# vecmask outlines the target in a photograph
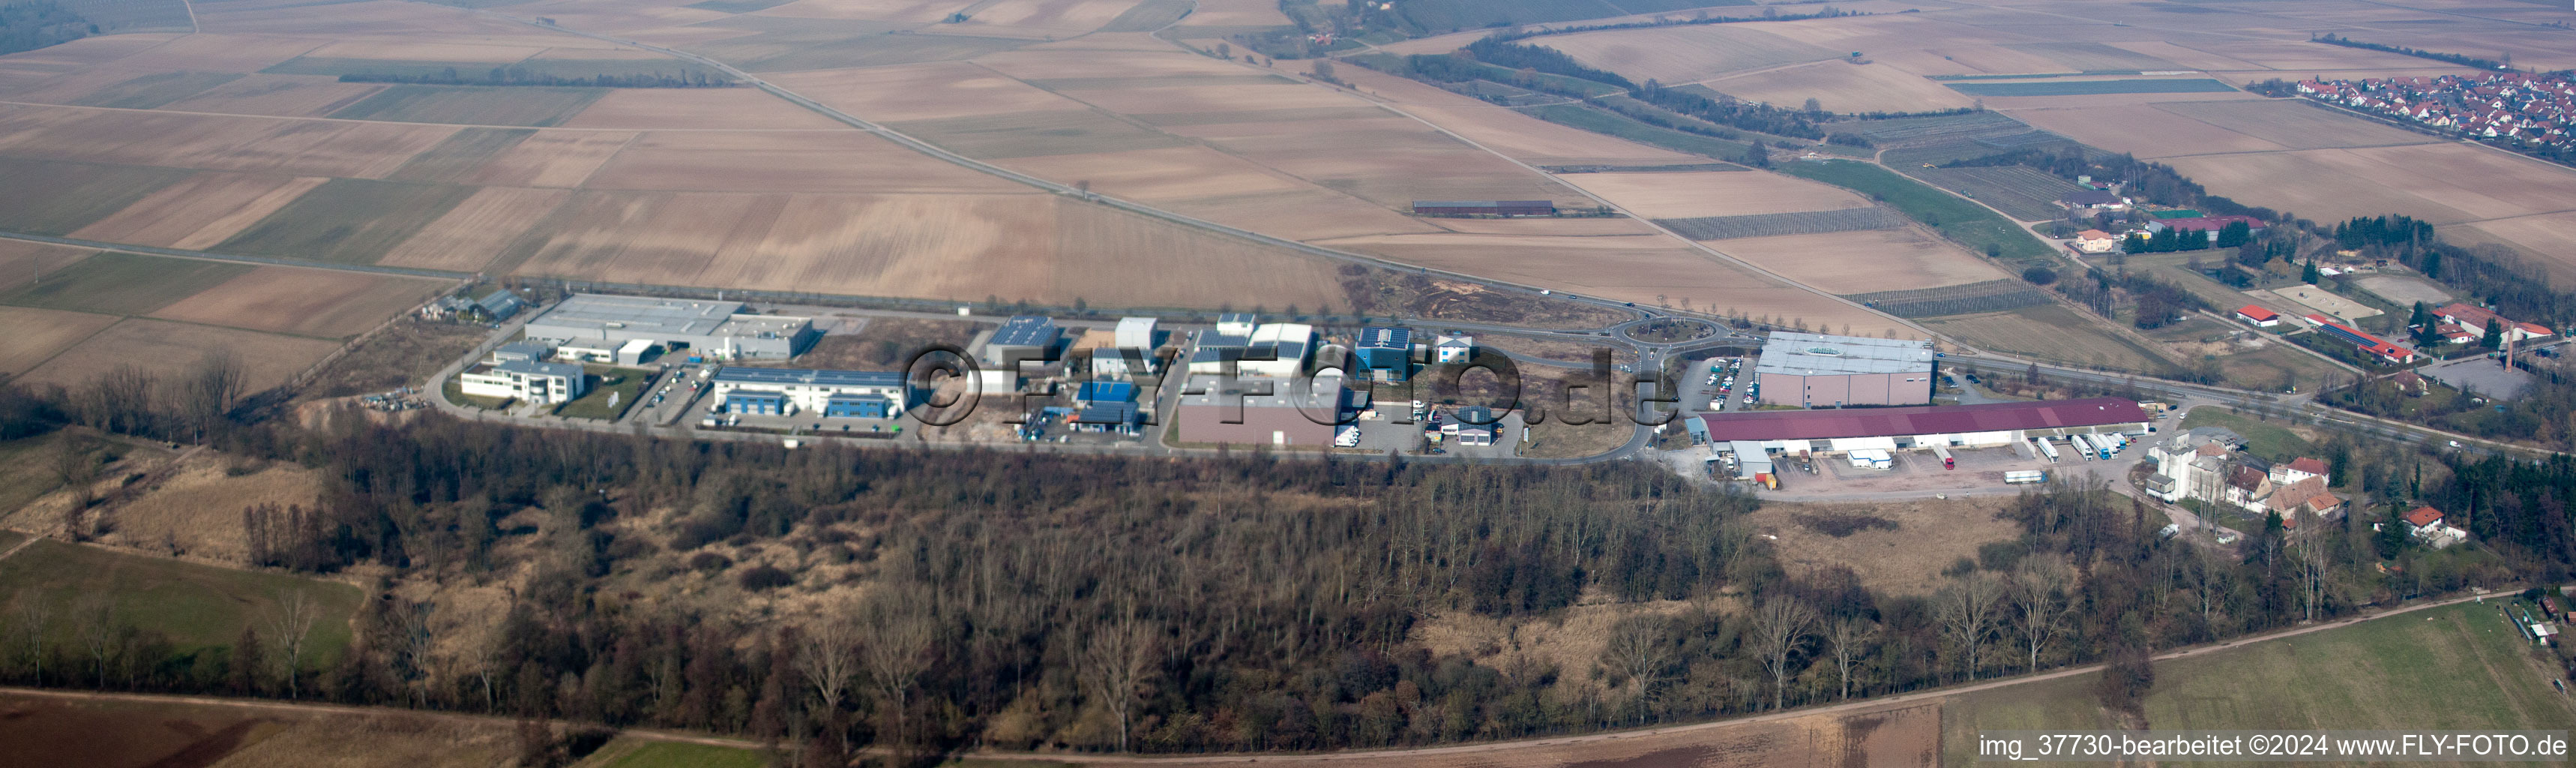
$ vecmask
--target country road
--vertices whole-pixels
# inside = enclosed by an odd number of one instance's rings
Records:
[[[1858,713],[1910,704],[1929,703],[1948,697],[2092,673],[2103,665],[2087,664],[2038,673],[1853,701],[1687,724],[1609,732],[1421,748],[1307,753],[1244,753],[1171,756],[1103,755],[1087,753],[978,751],[959,756],[989,761],[1087,765],[1199,765],[1380,763],[1399,765],[1439,757],[1502,755],[1520,751],[1615,742],[1632,749],[1640,742],[1669,742],[1652,748],[1681,745],[1724,729],[1802,718]],[[284,713],[358,715],[397,714],[499,727],[515,726],[517,719],[500,716],[381,707],[199,696],[0,687],[0,693],[72,700],[185,704]],[[2478,592],[2384,611],[2157,654],[2153,659],[2162,662],[2283,639],[2470,601],[2501,592]],[[632,728],[623,733],[641,739],[757,749],[762,745],[754,740],[694,733]]]

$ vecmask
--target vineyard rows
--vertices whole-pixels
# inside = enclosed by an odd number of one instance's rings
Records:
[[[2082,187],[2037,169],[2019,165],[1995,167],[1943,168],[1900,167],[1903,171],[1934,185],[1962,193],[1996,208],[2020,221],[2042,221],[2055,219],[2064,213],[2057,201],[2074,192],[2081,191]]]
[[[1916,318],[2003,311],[2050,303],[2050,298],[2041,290],[2021,280],[2002,279],[1965,285],[1848,295],[1843,297],[1898,317]]]
[[[1656,223],[1689,239],[1698,241],[1900,228],[1910,223],[1903,214],[1882,206],[1826,211],[1669,219],[1658,219]]]

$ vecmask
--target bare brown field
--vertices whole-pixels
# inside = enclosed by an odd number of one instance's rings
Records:
[[[2115,47],[2164,59],[2182,67],[2213,72],[2262,69],[2261,65],[2241,59],[2196,48],[2192,48],[2163,40],[2142,41],[2114,41],[2107,44]]]
[[[753,88],[697,88],[689,89],[613,89],[585,109],[559,125],[566,128],[619,129],[847,129],[842,124]]]
[[[1585,295],[1649,305],[1660,301],[1691,310],[1807,323],[1811,327],[1847,328],[1867,336],[1903,327],[1890,318],[1758,274],[1664,236],[1591,236],[1557,237],[1502,235],[1435,234],[1349,238],[1319,243],[1337,248],[1378,255],[1392,260]]]
[[[960,34],[995,34],[999,31],[985,27],[1001,27],[1038,33],[1046,36],[1061,37],[1084,34],[1100,28],[1136,4],[1138,0],[1002,0],[988,5],[981,5],[965,24],[956,25]]]
[[[83,383],[124,364],[164,376],[178,375],[197,363],[211,349],[229,349],[243,364],[249,389],[254,392],[274,387],[339,346],[337,342],[251,331],[141,318],[127,318],[52,358],[26,375],[28,381],[68,385]]]
[[[106,63],[177,39],[181,35],[158,33],[91,36],[44,48],[0,57],[0,72],[20,73],[43,76],[67,73],[86,67]]]
[[[469,272],[481,271],[513,241],[544,220],[572,194],[570,190],[484,187],[387,253],[376,263],[380,265]]]
[[[814,18],[925,23],[936,22],[954,11],[955,4],[922,0],[797,0],[757,11],[758,15],[793,18]]]
[[[72,233],[75,238],[199,250],[222,242],[325,182],[325,178],[253,175],[227,172],[204,172],[157,191],[111,215]]]
[[[2260,152],[2286,149],[2283,145],[2224,128],[2163,109],[2166,105],[2144,103],[2077,108],[2013,110],[2009,115],[2035,127],[2060,133],[2095,146],[2115,147],[2143,158],[2160,158],[2199,154]]]
[[[1580,218],[1520,218],[1502,219],[1426,218],[1418,221],[1451,231],[1472,234],[1525,235],[1592,236],[1656,235],[1660,233],[1642,220],[1626,217]]]
[[[1979,545],[2016,539],[2023,533],[2021,524],[1995,516],[2013,501],[2011,496],[1985,496],[1943,500],[1928,499],[1865,503],[1802,503],[1771,501],[1745,519],[1762,533],[1780,536],[1776,549],[1793,569],[1851,566],[1869,588],[1893,594],[1926,594],[1943,581],[1942,571],[1960,557],[1975,559]],[[1838,539],[1794,522],[1798,516],[1822,514],[1866,515],[1896,522],[1896,529],[1873,527]],[[1832,481],[1794,474],[1788,482],[1823,483]]]
[[[845,130],[806,132],[646,132],[591,175],[583,186],[601,189],[770,192],[933,192],[994,193],[1026,191],[1024,186],[932,158],[860,131]]]
[[[574,277],[620,282],[681,285],[695,284],[710,262],[742,226],[752,229],[745,237],[757,237],[768,221],[744,222],[759,203],[773,220],[783,197],[708,193],[628,193],[582,192],[565,202],[549,229],[520,242],[494,269],[536,275]],[[511,263],[524,252],[524,263]]]
[[[1705,158],[1653,147],[1555,123],[1407,79],[1354,67],[1338,69],[1338,76],[1360,87],[1366,94],[1486,148],[1526,163],[1542,165],[1643,165],[1706,162]]]
[[[447,281],[286,267],[261,267],[151,313],[157,318],[323,338],[344,338],[371,329],[387,318],[417,306],[449,286]]]
[[[1550,178],[1463,143],[1410,119],[1390,115],[1384,118],[1306,121],[1290,124],[1247,123],[1174,127],[1169,130],[1209,141],[1225,151],[1330,188],[1402,211],[1415,199],[1548,199],[1566,202],[1579,201],[1577,193]]]
[[[347,106],[384,89],[385,85],[339,82],[334,78],[319,76],[253,74],[165,106],[166,110],[291,117],[319,117]]]
[[[1243,111],[1262,109],[1330,108],[1358,106],[1350,96],[1320,87],[1281,79],[1274,82],[1222,82],[1203,85],[1145,85],[1127,86],[1112,82],[1102,82],[1100,87],[1062,89],[1062,93],[1077,100],[1111,111],[1132,114],[1148,114]],[[1181,82],[1155,79],[1145,83]]]
[[[362,59],[401,61],[436,61],[487,64],[507,64],[523,61],[545,51],[544,47],[509,45],[492,45],[434,40],[396,41],[371,40],[364,42],[343,42],[326,44],[303,55],[315,58]]]
[[[1592,67],[1611,70],[1638,82],[1651,78],[1668,83],[1694,82],[1733,72],[1836,58],[1840,53],[1745,25],[1709,25],[1588,32],[1539,38],[1534,43],[1557,49]]]
[[[1561,179],[1612,202],[1636,216],[1655,219],[1783,213],[1867,207],[1871,203],[1855,194],[1833,186],[1772,173],[1756,172],[1647,172],[1639,173],[1593,173],[1565,175]]]
[[[1841,61],[1826,61],[1704,81],[1708,87],[1741,99],[1796,108],[1809,98],[1816,98],[1825,110],[1839,112],[1900,111],[1933,111],[1971,106],[1975,99],[1917,75],[1879,64],[1856,65]]]
[[[273,463],[236,476],[231,470],[238,459],[211,451],[187,456],[167,479],[114,510],[116,527],[105,543],[168,552],[164,545],[175,543],[183,555],[246,565],[249,553],[240,510],[264,504],[313,508],[321,496],[322,480],[317,472],[289,463]]]
[[[1278,192],[1218,195],[1173,201],[1159,206],[1195,218],[1238,226],[1272,235],[1302,240],[1389,233],[1437,231],[1434,227],[1422,221],[1348,195],[1316,186]]]
[[[1841,295],[1965,284],[2011,277],[1981,257],[1915,227],[1901,229],[1857,231],[1732,239],[1714,245],[1721,251],[1811,287]]]
[[[0,335],[0,377],[15,376],[35,367],[63,350],[84,340],[118,321],[117,316],[24,307],[0,307],[0,327],[7,327],[10,332]]]
[[[1254,163],[1200,146],[1135,151],[1022,158],[1000,161],[1001,165],[1042,177],[1073,182],[1088,181],[1101,194],[1146,202],[1184,214],[1289,238],[1306,239],[1402,232],[1428,232],[1434,228],[1393,210],[1283,175]]]
[[[0,112],[0,153],[175,168],[251,171],[291,175],[380,178],[458,130],[455,126],[299,120],[63,107],[39,107]]]
[[[2156,104],[2154,108],[2293,149],[2314,149],[2438,143],[2439,138],[2344,115],[2299,98],[2255,101],[2191,101]]]
[[[96,253],[92,250],[15,240],[0,240],[0,292],[9,291],[40,276],[55,271]]]
[[[2576,172],[2494,150],[2454,143],[2375,147],[2172,159],[2171,164],[2219,194],[2299,213],[2319,221],[2402,212],[2438,224],[2533,215],[2561,210],[2564,200],[2576,199]]]
[[[2254,64],[2259,67],[2303,74],[2310,70],[2365,70],[2420,69],[2432,65],[2428,60],[2388,53],[2295,40],[2251,40],[2203,38],[2180,43],[2181,47],[2202,51]],[[2411,46],[2424,47],[2423,43],[2408,41]],[[2480,46],[2479,51],[2493,46]],[[2455,70],[2465,72],[2467,68]]]
[[[0,698],[0,740],[18,747],[9,765],[80,765],[92,768],[248,767],[293,768],[484,768],[515,763],[517,740],[512,727],[499,721],[476,721],[388,710],[365,714],[243,708],[235,705],[180,701],[82,700],[40,695],[12,694]]]
[[[1079,103],[972,63],[951,61],[876,68],[829,70],[782,74],[766,78],[811,98],[867,120],[886,122],[944,119],[1075,108]]]
[[[2009,112],[2019,110],[2063,108],[2085,109],[2136,104],[2187,101],[2260,100],[2266,97],[2247,92],[2189,92],[2183,93],[2051,95],[2047,96],[1989,96],[1983,98],[1989,109]],[[2098,79],[2124,79],[2117,75]]]
[[[1136,78],[1192,76],[1240,76],[1250,72],[1239,65],[1181,51],[1164,44],[1155,50],[1119,53],[1108,53],[1091,50],[1035,47],[991,54],[976,58],[975,63],[1009,76],[1026,80],[1058,80],[1084,78]]]
[[[2484,242],[2500,244],[2520,251],[2546,267],[2555,282],[2576,282],[2576,258],[2568,254],[2568,243],[2576,243],[2576,213],[2555,213],[2485,221],[2441,230],[2444,237],[2467,242]]]
[[[499,186],[552,187],[576,187],[592,176],[618,152],[637,137],[638,133],[609,131],[541,130],[512,147],[499,153],[468,178],[468,183]]]
[[[1284,25],[1291,23],[1279,10],[1276,4],[1265,0],[1201,0],[1196,10],[1184,20],[1184,26],[1251,26]]]

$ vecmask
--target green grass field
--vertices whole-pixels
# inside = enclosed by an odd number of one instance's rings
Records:
[[[1743,156],[1750,144],[1719,139],[1656,126],[1607,110],[1576,104],[1558,104],[1522,108],[1518,110],[1547,121],[1630,140],[1662,148],[1731,161]]]
[[[596,365],[589,365],[584,367],[594,378],[591,391],[580,398],[559,406],[555,414],[567,418],[614,420],[635,404],[643,392],[649,371],[645,370]],[[616,402],[611,404],[612,394]]]
[[[655,741],[645,742],[613,743],[580,764],[584,768],[762,768],[768,765],[766,758],[756,750],[700,744]]]
[[[181,650],[235,643],[244,628],[267,617],[281,594],[302,590],[322,608],[308,641],[306,668],[321,668],[335,661],[351,640],[350,617],[363,597],[360,589],[347,585],[282,574],[222,568],[173,560],[125,554],[46,539],[37,541],[0,564],[0,597],[14,613],[18,600],[31,596],[51,606],[56,636],[68,639],[73,628],[72,609],[81,595],[113,595],[116,620],[140,629],[162,632]]]
[[[439,144],[414,157],[387,177],[391,180],[448,183],[460,183],[492,157],[517,145],[537,131],[527,128],[495,128],[475,127],[460,130]]]
[[[2006,311],[1944,316],[1918,319],[1927,326],[1977,347],[2073,366],[2154,374],[2170,373],[2173,367],[2163,357],[2102,326],[2107,321],[2052,303]]]
[[[2229,385],[2241,388],[2283,392],[2294,385],[2301,391],[2314,391],[2327,383],[2349,375],[2322,360],[2284,343],[2272,343],[2262,349],[2225,356],[2220,359],[2221,370],[2227,377]]]
[[[1799,161],[1780,164],[1780,172],[1851,189],[1879,200],[1936,229],[1949,238],[1981,254],[1991,245],[2003,260],[2016,263],[2014,268],[2037,265],[2056,266],[2051,247],[2014,223],[1991,210],[1874,164],[1852,161],[1833,160],[1820,162]]]
[[[476,192],[474,187],[339,178],[332,179],[211,250],[350,264],[372,264],[386,252]]]
[[[51,451],[57,440],[54,434],[0,442],[0,513],[12,512],[59,487],[60,483],[50,469]]]
[[[2271,422],[2260,421],[2229,410],[2213,406],[2203,406],[2192,409],[2181,422],[2184,429],[2206,426],[2217,426],[2233,430],[2247,439],[2247,449],[2258,456],[2277,461],[2284,461],[2312,453],[2312,446],[2308,441],[2285,427]]]
[[[2149,727],[2156,729],[2403,729],[2426,730],[2509,729],[2554,730],[2576,728],[2576,709],[2548,683],[2547,669],[2528,658],[2532,648],[2496,610],[2497,599],[2398,615],[2339,628],[2156,664],[2156,683],[2144,703]],[[1943,707],[1944,765],[1974,765],[1975,732],[1980,729],[2101,729],[2090,674],[1978,692],[1948,700]]]
[[[0,295],[0,304],[122,315],[146,314],[252,270],[253,266],[110,252],[103,252],[91,256],[33,282]]]
[[[153,109],[181,100],[244,76],[238,73],[223,73],[183,71],[146,75],[127,80],[89,94],[71,103],[82,106],[139,109]]]
[[[458,86],[397,84],[332,113],[331,118],[386,121],[544,127],[556,125],[583,110],[605,93],[608,89],[543,86]]]
[[[2196,79],[2067,80],[2055,80],[2031,82],[1996,82],[1950,83],[1948,87],[1969,95],[1989,97],[2173,93],[2228,92],[2237,90],[2216,79]]]
[[[165,168],[49,161],[17,158],[0,158],[0,209],[0,230],[63,236],[121,210],[153,192],[188,177],[192,171]]]

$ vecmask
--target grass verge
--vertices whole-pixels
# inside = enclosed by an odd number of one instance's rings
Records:
[[[2230,410],[2213,406],[2202,406],[2193,409],[2183,418],[2182,427],[2186,429],[2204,426],[2217,426],[2232,430],[2246,438],[2248,450],[2261,457],[2278,461],[2283,461],[2310,454],[2312,447],[2309,441],[2283,426],[2256,420]]]

